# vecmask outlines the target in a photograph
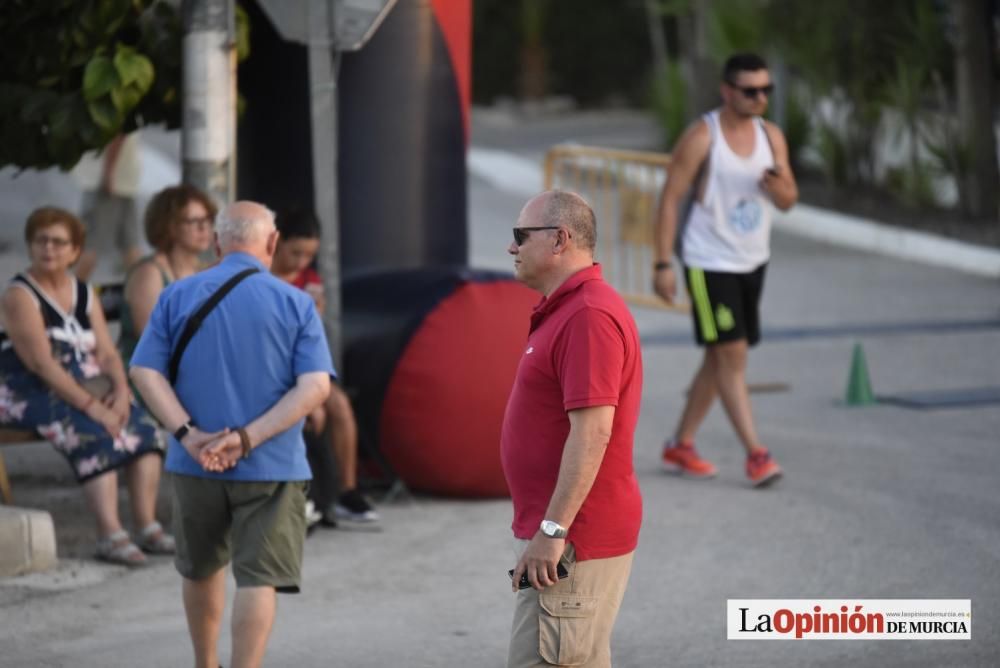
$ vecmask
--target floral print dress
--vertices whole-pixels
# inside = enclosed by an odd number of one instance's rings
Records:
[[[39,377],[27,370],[16,353],[6,332],[0,327],[0,427],[21,430],[33,430],[49,441],[69,462],[78,481],[82,482],[124,465],[137,457],[150,452],[165,454],[165,442],[152,417],[133,402],[128,423],[113,439],[102,425],[63,401]],[[91,327],[89,313],[94,294],[88,284],[77,279],[72,310],[67,314],[28,274],[19,274],[12,279],[12,285],[25,289],[31,294],[41,310],[53,355],[68,372],[80,382],[98,376],[102,373],[95,360],[96,337]]]

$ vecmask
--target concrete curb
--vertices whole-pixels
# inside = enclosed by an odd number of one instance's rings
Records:
[[[510,152],[501,150],[475,147],[471,147],[467,154],[467,168],[469,173],[485,181],[500,190],[523,197],[529,197],[540,192],[544,184],[543,170],[538,164]]]
[[[910,230],[799,203],[787,213],[778,212],[774,219],[775,229],[811,239],[906,260],[910,260],[992,278],[1000,278],[1000,250],[988,248],[944,238],[932,234]]]
[[[777,212],[773,222],[776,230],[836,245],[952,269],[971,274],[1000,279],[1000,250],[952,240],[931,234],[909,230],[804,204],[798,204],[787,213]],[[496,188],[521,197],[528,197],[539,192],[543,188],[542,170],[538,164],[513,153],[501,150],[471,147],[467,159],[469,173],[487,182]]]
[[[53,521],[51,515],[44,511],[4,506],[0,510],[0,578],[50,570],[58,565],[56,554],[56,541]]]

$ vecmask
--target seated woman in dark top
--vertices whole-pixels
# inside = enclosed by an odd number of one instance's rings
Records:
[[[0,426],[38,432],[66,457],[95,516],[98,531],[97,558],[131,566],[142,565],[146,560],[144,553],[173,553],[174,540],[155,519],[155,506],[165,445],[151,417],[132,403],[123,365],[112,341],[100,302],[91,287],[70,272],[84,245],[84,226],[71,212],[44,206],[28,216],[25,233],[31,263],[28,269],[14,277],[0,300]],[[132,517],[138,529],[134,543],[119,520],[117,469],[124,468],[130,494]]]

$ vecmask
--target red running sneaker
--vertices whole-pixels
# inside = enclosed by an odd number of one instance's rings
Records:
[[[662,462],[666,471],[697,479],[713,478],[717,473],[716,467],[710,462],[701,458],[691,443],[681,443],[671,440],[666,443],[662,455]]]
[[[782,469],[774,460],[766,449],[761,449],[753,452],[748,456],[746,464],[746,473],[751,482],[754,487],[762,487],[771,484],[782,476]]]

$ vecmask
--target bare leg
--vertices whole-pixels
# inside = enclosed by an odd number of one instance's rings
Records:
[[[117,472],[113,470],[85,481],[82,486],[87,503],[96,520],[99,536],[103,538],[122,529],[118,511]]]
[[[357,427],[353,411],[348,398],[344,392],[335,385],[331,385],[331,391],[325,403],[327,415],[330,425],[331,446],[337,462],[340,479],[340,492],[353,489],[357,486]]]
[[[273,587],[238,587],[234,602],[232,621],[232,668],[258,668],[262,663],[269,637],[276,614],[276,594]]]
[[[693,443],[697,431],[711,407],[717,395],[717,384],[714,357],[711,353],[712,348],[706,348],[701,366],[692,381],[680,422],[675,434],[676,441],[683,443]]]
[[[220,568],[217,572],[201,580],[183,579],[182,594],[189,631],[194,651],[196,668],[218,668],[218,658],[217,643],[225,607],[225,586],[226,568]]]
[[[126,466],[126,481],[128,486],[133,519],[137,529],[145,528],[155,520],[155,510],[162,465],[161,458],[154,453],[150,453],[133,460]]]
[[[316,434],[322,434],[325,428],[326,422],[326,410],[324,405],[321,405],[312,410],[307,417],[306,430]]]
[[[719,396],[730,420],[737,434],[748,453],[761,448],[755,429],[745,375],[748,355],[748,345],[745,339],[716,345],[712,347],[711,352],[715,359],[716,378]]]

